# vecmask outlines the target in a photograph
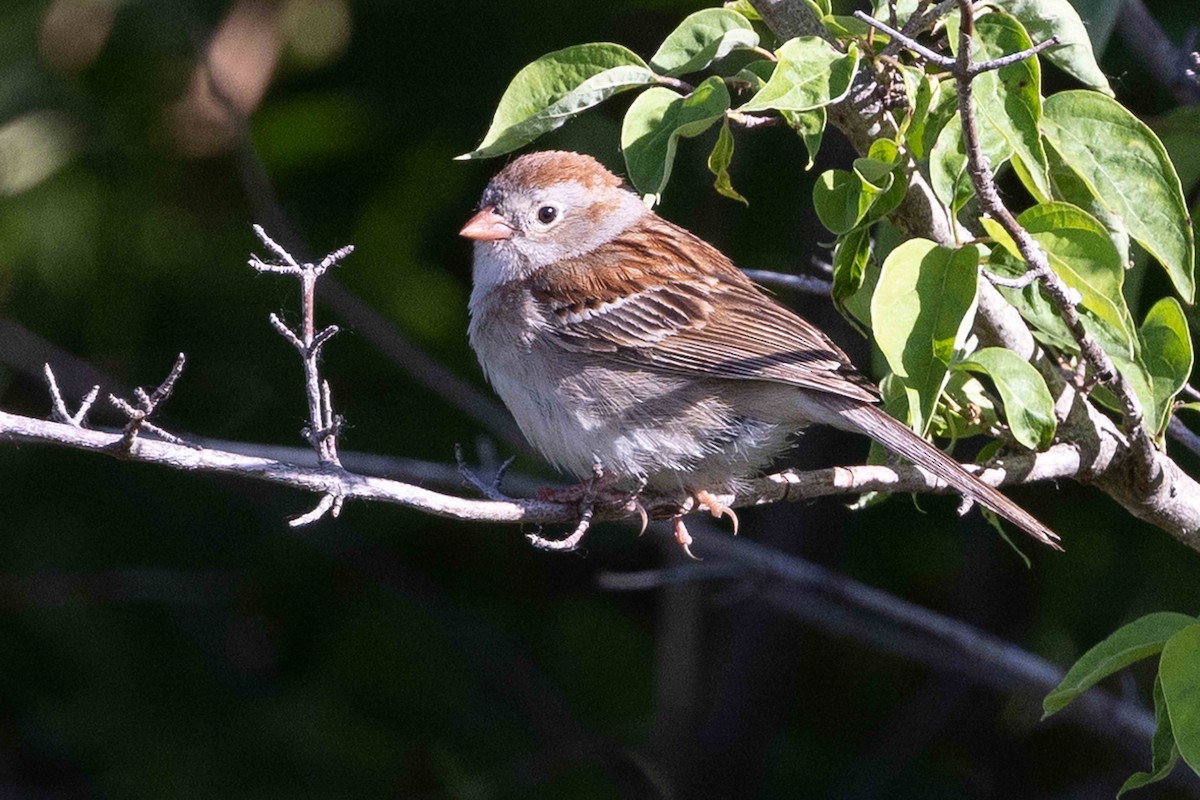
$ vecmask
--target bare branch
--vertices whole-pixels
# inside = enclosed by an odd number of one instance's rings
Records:
[[[264,245],[281,259],[284,263],[272,264],[252,255],[248,263],[256,271],[299,277],[301,288],[302,322],[298,332],[289,328],[274,312],[269,316],[270,323],[299,353],[303,363],[306,395],[309,413],[309,423],[303,434],[318,453],[321,463],[330,466],[340,466],[337,453],[337,439],[341,426],[341,418],[333,413],[330,386],[320,378],[319,362],[321,349],[339,330],[337,326],[330,325],[319,332],[315,331],[315,290],[317,281],[326,271],[353,253],[353,246],[345,246],[327,255],[318,263],[300,262],[282,246],[273,240],[259,224],[253,228]],[[329,506],[317,508],[292,523],[304,524],[323,515]]]
[[[108,454],[185,471],[231,474],[326,495],[391,503],[445,517],[469,521],[507,523],[576,523],[580,517],[580,504],[533,499],[471,500],[425,489],[400,481],[356,474],[337,467],[303,465],[255,455],[142,438],[136,439],[127,454],[117,452],[123,434],[77,428],[69,424],[35,419],[0,411],[0,437]],[[840,467],[807,471],[785,471],[750,481],[731,503],[736,507],[878,491],[904,493],[953,493],[951,488],[918,467],[905,465]],[[982,466],[964,465],[986,483],[995,486],[1106,473],[1119,455],[1119,443],[1110,437],[1093,449],[1062,442],[1041,453],[1020,453]],[[1149,519],[1191,547],[1200,551],[1200,486],[1185,475],[1177,475],[1175,503]],[[606,503],[596,507],[591,521],[640,518],[643,512],[631,504]]]
[[[821,296],[829,296],[832,290],[832,283],[826,279],[805,275],[795,275],[764,270],[744,269],[744,273],[753,280],[764,285],[778,287]]]
[[[757,115],[730,110],[726,112],[726,116],[729,122],[743,128],[749,129],[778,126],[786,124],[786,120],[780,116]]]
[[[986,62],[976,62],[971,65],[969,73],[971,77],[990,71],[999,69],[1025,60],[1049,48],[1060,44],[1060,39],[1055,35],[1024,50],[1002,56]]]
[[[288,525],[292,527],[302,527],[317,521],[327,513],[336,518],[340,513],[343,497],[344,496],[332,493],[322,495],[316,506],[309,512],[289,520]]]
[[[860,10],[856,10],[853,16],[871,27],[881,31],[908,49],[916,53],[926,60],[948,70],[955,66],[955,61],[953,57],[943,55],[923,45],[910,36],[896,29]]]
[[[1038,278],[1038,274],[1032,270],[1027,271],[1018,277],[1011,278],[995,274],[980,266],[980,273],[993,285],[1008,288],[1017,289],[1021,289],[1035,282]]]
[[[117,452],[123,455],[129,454],[140,431],[145,430],[175,445],[186,446],[181,439],[152,424],[148,421],[159,405],[168,398],[186,363],[185,355],[180,353],[164,381],[149,394],[139,387],[133,389],[138,401],[136,406],[110,393],[108,400],[128,418],[120,440],[116,445]]]
[[[503,479],[516,456],[509,457],[496,469],[492,480],[486,482],[473,470],[466,463],[461,445],[455,445],[455,456],[458,473],[464,480],[475,488],[485,497],[492,500],[511,500],[512,498],[504,494],[500,488]]]
[[[45,362],[43,372],[51,394],[52,404],[52,419],[79,427],[83,427],[88,413],[99,395],[100,385],[94,385],[85,396],[75,414],[70,413],[63,398],[55,375],[49,364]]]

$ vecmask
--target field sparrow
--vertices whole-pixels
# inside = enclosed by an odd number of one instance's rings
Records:
[[[475,243],[469,339],[487,376],[529,440],[554,464],[583,479],[601,471],[611,481],[689,498],[674,516],[676,536],[685,549],[691,541],[681,517],[693,502],[715,514],[734,516],[722,501],[788,447],[790,437],[807,424],[818,423],[867,435],[1053,547],[1057,536],[1015,503],[966,472],[956,461],[877,407],[878,390],[824,333],[762,292],[715,247],[652,212],[619,178],[589,156],[568,152],[536,152],[511,161],[487,186],[477,212],[460,232]]]

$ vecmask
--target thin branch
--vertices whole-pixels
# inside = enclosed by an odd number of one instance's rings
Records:
[[[1032,270],[1028,270],[1020,276],[1012,278],[998,275],[987,270],[981,266],[979,271],[992,285],[1014,289],[1022,289],[1038,280],[1038,274]]]
[[[655,75],[655,82],[661,85],[672,89],[682,94],[687,95],[691,94],[696,89],[693,85],[677,78],[665,76]]]
[[[512,449],[527,454],[533,453],[506,409],[404,337],[395,325],[346,289],[332,276],[324,281],[319,301],[353,328],[358,336],[372,344],[397,365],[405,370],[425,388],[448,401],[454,408],[476,421]],[[196,45],[197,56],[204,69],[210,91],[236,125],[239,156],[239,170],[246,195],[255,211],[255,217],[268,223],[268,227],[298,251],[304,252],[294,228],[278,201],[273,184],[255,147],[246,116],[224,90],[210,66],[206,49]],[[5,343],[0,338],[0,351]]]
[[[1200,435],[1190,429],[1177,417],[1173,416],[1168,425],[1168,432],[1173,439],[1178,442],[1195,455],[1200,456]]]
[[[140,437],[124,458],[186,471],[231,474],[321,494],[391,503],[445,517],[469,521],[509,523],[577,523],[581,505],[533,499],[495,500],[467,499],[425,489],[405,482],[357,474],[338,468],[290,463],[270,458]],[[737,507],[873,492],[920,493],[953,493],[951,488],[919,467],[904,465],[878,465],[781,472],[747,482],[732,504]],[[1074,477],[1109,470],[1120,449],[1115,441],[1109,440],[1100,448],[1091,451],[1070,443],[1058,443],[1042,453],[1020,453],[981,467],[963,465],[986,483],[995,486]],[[117,449],[123,434],[77,428],[69,424],[36,419],[0,411],[0,437],[38,444],[53,444],[81,450],[121,456]],[[1150,520],[1192,547],[1200,551],[1200,486],[1185,475],[1178,475],[1178,500],[1170,512]],[[628,502],[597,505],[592,520],[639,519],[642,513]],[[678,498],[663,498],[667,506]]]
[[[734,110],[729,110],[724,114],[730,123],[737,125],[742,128],[751,129],[762,127],[767,127],[782,126],[788,122],[781,116],[758,115],[741,112]]]
[[[928,61],[948,70],[971,77],[1008,66],[1027,59],[1048,48],[1058,45],[1060,41],[1057,36],[1053,36],[1022,51],[1005,55],[989,61],[969,63],[962,73],[956,70],[963,70],[961,59],[943,55],[923,45],[911,36],[896,29],[860,10],[855,10],[854,17],[870,26],[887,34],[906,48],[916,53]]]
[[[281,259],[281,263],[266,262],[253,254],[248,265],[258,272],[286,275],[298,278],[301,285],[302,324],[298,332],[290,328],[273,312],[269,318],[271,324],[299,353],[303,363],[305,389],[310,422],[303,433],[317,452],[322,465],[338,468],[337,439],[343,421],[333,411],[330,385],[321,379],[319,363],[321,349],[338,331],[337,326],[330,325],[317,333],[315,329],[315,293],[317,280],[352,253],[354,246],[345,246],[327,255],[318,263],[301,263],[285,248],[272,239],[259,224],[253,228],[265,247]],[[293,525],[306,524],[334,507],[337,497],[329,497],[310,513],[293,520]]]
[[[473,470],[466,463],[461,445],[455,445],[455,457],[459,476],[468,483],[479,491],[481,495],[491,500],[511,500],[512,498],[502,492],[500,486],[508,470],[515,459],[515,456],[507,459],[498,467],[490,481],[485,481]]]
[[[952,57],[943,55],[925,46],[913,38],[860,10],[856,10],[852,16],[868,25],[888,35],[894,41],[898,42],[927,61],[947,70],[953,69],[956,60]]]
[[[1025,60],[1049,48],[1060,44],[1059,36],[1055,35],[1024,50],[1009,54],[984,62],[973,63],[970,68],[969,75],[973,77],[988,71],[996,70]]]
[[[180,438],[163,430],[149,422],[149,418],[170,395],[176,382],[181,375],[186,362],[185,354],[180,353],[166,378],[149,394],[139,387],[135,388],[134,392],[138,402],[134,405],[110,393],[108,399],[113,405],[126,415],[128,421],[124,428],[120,439],[114,447],[120,455],[129,455],[139,434],[145,430],[175,445],[186,446]]]
[[[824,296],[830,296],[832,289],[832,283],[822,278],[806,275],[796,275],[764,270],[744,269],[744,273],[753,280],[760,284],[793,290],[808,294]]]
[[[52,407],[52,419],[79,427],[83,427],[86,421],[86,417],[98,396],[100,389],[100,385],[94,385],[83,398],[77,411],[73,415],[68,409],[64,400],[55,375],[49,363],[44,363],[43,373],[51,393]]]

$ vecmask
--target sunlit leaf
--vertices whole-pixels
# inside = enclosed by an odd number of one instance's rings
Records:
[[[1164,432],[1169,421],[1172,403],[1175,397],[1186,384],[1193,366],[1193,353],[1187,320],[1181,305],[1172,297],[1161,298],[1150,310],[1138,331],[1141,344],[1141,359],[1149,376],[1154,404],[1145,410],[1150,428],[1160,435]]]
[[[724,119],[717,141],[708,158],[708,167],[715,177],[714,188],[722,195],[741,202],[748,206],[748,200],[733,188],[728,171],[733,157],[734,145],[733,135],[730,129],[728,119]]]
[[[1067,286],[1079,292],[1083,306],[1113,328],[1110,337],[1124,343],[1121,353],[1132,358],[1134,351],[1132,318],[1123,297],[1124,266],[1104,226],[1081,209],[1067,203],[1051,202],[1030,207],[1018,217],[1018,223],[1029,232],[1047,255],[1051,267]],[[1017,246],[998,222],[990,218],[983,218],[982,223],[989,235],[1015,257],[1020,257]]]
[[[1164,700],[1168,710],[1175,742],[1184,761],[1195,771],[1200,772],[1200,622],[1178,631],[1165,644],[1160,662],[1159,676],[1161,680]]]
[[[682,96],[664,87],[652,87],[638,96],[627,111],[622,127],[621,138],[629,179],[641,193],[660,195],[669,180],[678,138],[699,135],[721,119],[729,106],[729,95],[722,80],[715,76],[704,80],[690,95]]]
[[[1007,143],[1023,167],[1022,174],[1031,180],[1030,191],[1039,199],[1048,199],[1050,194],[1046,155],[1040,134],[1041,106],[1039,61],[1035,58],[1028,58],[978,76],[973,83],[977,122],[981,130],[991,126]],[[1016,18],[1001,12],[994,12],[979,18],[976,23],[975,56],[978,60],[990,60],[1024,50],[1032,46],[1030,37]]]
[[[1056,427],[1053,399],[1041,375],[1031,364],[1011,350],[997,347],[979,349],[967,359],[957,363],[956,367],[982,372],[988,375],[999,392],[1009,427],[1017,441],[1030,450],[1043,450],[1052,442]]]
[[[1040,56],[1072,76],[1088,87],[1112,97],[1113,92],[1106,77],[1097,63],[1088,31],[1075,8],[1068,0],[1005,0],[1003,8],[1019,20],[1035,42],[1041,42],[1058,35],[1060,44],[1043,51]]]
[[[1192,229],[1179,180],[1162,144],[1148,127],[1112,99],[1093,91],[1070,91],[1054,95],[1045,102],[1043,121],[1044,132],[1059,154],[1090,188],[1096,199],[1121,216],[1131,236],[1163,265],[1181,297],[1190,303],[1194,295],[1194,246]]]
[[[852,43],[845,54],[839,51],[823,39],[813,36],[804,36],[789,40],[775,51],[778,62],[767,84],[739,110],[744,111],[776,110],[803,111],[819,108],[842,99],[849,91],[853,77],[858,67],[859,53],[856,45]]]
[[[808,154],[808,161],[806,165],[806,170],[811,169],[821,145],[828,115],[823,107],[806,111],[794,111],[784,110],[779,112],[793,131],[801,137]]]
[[[960,117],[956,112],[944,126],[930,152],[930,176],[935,195],[956,214],[975,193],[968,169],[968,163],[963,141]],[[1012,146],[993,125],[978,126],[981,149],[991,165],[993,173],[1012,157]]]
[[[513,78],[502,97],[484,139],[474,151],[457,157],[461,159],[488,158],[510,152],[559,127],[572,117],[617,93],[634,87],[654,84],[658,78],[637,55],[620,45],[608,43],[591,43],[570,47],[545,55],[525,67]]]
[[[914,429],[922,433],[926,431],[955,354],[973,321],[978,275],[978,251],[973,247],[950,249],[922,239],[912,239],[895,248],[884,261],[871,303],[871,319],[888,321],[875,327],[876,341],[893,372],[903,381]]]
[[[703,70],[713,62],[723,58],[735,49],[756,47],[760,41],[749,20],[736,11],[724,8],[707,8],[689,15],[669,34],[650,61],[651,68],[661,74],[675,76]]]
[[[862,287],[870,252],[870,242],[869,227],[863,226],[851,231],[839,238],[833,253],[833,272],[832,299],[839,308],[844,310],[846,301],[857,293]]]

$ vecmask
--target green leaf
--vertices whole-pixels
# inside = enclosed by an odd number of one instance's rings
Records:
[[[851,231],[839,238],[833,252],[833,265],[832,298],[836,306],[845,314],[847,311],[845,303],[861,289],[871,249],[869,227],[863,226]]]
[[[1003,7],[1020,21],[1033,40],[1040,42],[1058,35],[1060,44],[1042,52],[1041,56],[1091,89],[1113,96],[1113,92],[1106,77],[1098,66],[1088,31],[1078,13],[1068,0],[1006,0]]]
[[[689,15],[664,41],[650,61],[651,68],[660,74],[675,76],[703,70],[712,63],[723,58],[735,49],[758,46],[759,38],[749,20],[736,11],[724,8],[707,8]]]
[[[737,12],[749,20],[754,21],[760,21],[761,17],[758,12],[753,6],[750,0],[727,0],[723,4],[724,8]]]
[[[1043,450],[1052,442],[1056,427],[1053,399],[1042,377],[1033,366],[1011,350],[990,346],[973,353],[970,358],[956,364],[957,368],[983,372],[989,376],[1000,394],[1008,424],[1016,440],[1030,450]]]
[[[1177,631],[1163,646],[1159,675],[1162,683],[1163,696],[1168,710],[1175,742],[1184,761],[1195,771],[1200,772],[1200,622]]]
[[[824,108],[818,108],[807,111],[799,111],[781,110],[780,114],[795,133],[801,137],[809,157],[805,169],[811,169],[815,162],[816,156],[820,148],[827,119],[827,114]]]
[[[819,108],[840,100],[848,94],[859,60],[858,45],[851,44],[846,53],[839,52],[823,39],[812,35],[790,39],[775,51],[778,62],[767,84],[739,110],[748,112],[773,109],[783,111],[805,111]]]
[[[831,15],[832,11],[832,7],[831,0],[803,0],[820,19]]]
[[[834,234],[843,234],[855,228],[862,219],[874,198],[879,192],[877,188],[865,183],[857,173],[844,170],[834,169],[821,174],[814,185],[813,194],[814,209],[823,225]]]
[[[731,182],[728,170],[733,157],[734,141],[727,117],[723,122],[715,145],[708,158],[708,167],[715,177],[714,188],[723,196],[739,201],[748,206],[748,200],[733,188]]]
[[[930,152],[930,175],[935,195],[956,214],[974,194],[974,188],[970,178],[962,135],[960,116],[956,112],[942,129]],[[992,166],[992,174],[1011,158],[1013,152],[1010,144],[993,125],[980,125],[978,129],[982,151]]]
[[[1062,709],[1074,699],[1099,681],[1135,662],[1155,654],[1162,650],[1165,643],[1180,630],[1196,624],[1196,618],[1173,612],[1155,612],[1124,625],[1101,642],[1090,649],[1072,666],[1063,680],[1043,701],[1043,719]]]
[[[1065,161],[1047,140],[1046,146],[1054,198],[1073,204],[1094,217],[1104,225],[1124,264],[1130,263],[1130,238],[1123,218],[1097,199],[1091,188]]]
[[[1130,235],[1163,265],[1181,297],[1190,303],[1194,296],[1194,246],[1192,229],[1179,180],[1162,144],[1148,127],[1112,99],[1090,91],[1070,91],[1053,95],[1044,103],[1043,132],[1063,159],[1087,185],[1096,199],[1122,218]]]
[[[871,317],[876,321],[875,338],[891,369],[903,382],[914,429],[923,434],[927,429],[956,352],[965,337],[973,318],[978,277],[978,249],[971,247],[951,250],[924,239],[912,239],[896,247],[885,259],[871,302]]]
[[[941,431],[934,427],[936,433],[954,439],[961,438],[985,432],[999,422],[996,406],[979,379],[956,365],[947,381],[943,395],[952,402],[939,407],[934,421],[935,427],[940,419],[945,422],[945,429]],[[985,463],[988,457],[981,451],[977,456],[977,463]],[[1002,442],[993,440],[998,451]]]
[[[461,155],[457,159],[476,159],[487,158],[510,152],[559,127],[571,117],[601,102],[612,95],[631,88],[653,84],[658,78],[637,55],[620,45],[608,43],[592,43],[570,47],[545,55],[525,67],[513,78],[501,99],[487,133],[475,151]]]
[[[1102,339],[1124,343],[1118,354],[1130,358],[1134,355],[1133,322],[1123,296],[1124,265],[1104,226],[1081,209],[1067,203],[1052,202],[1033,206],[1018,217],[1018,223],[1028,231],[1047,254],[1051,267],[1069,287],[1079,292],[1083,306],[1112,329]],[[989,235],[1015,257],[1020,258],[1018,247],[994,219],[986,218],[981,221]]]
[[[952,78],[936,82],[936,89],[933,93],[929,110],[923,124],[914,126],[907,140],[915,156],[919,158],[932,160],[932,151],[939,137],[957,113],[957,91]]]
[[[869,147],[868,160],[884,167],[891,172],[891,183],[873,203],[867,216],[867,221],[873,221],[883,217],[895,210],[903,201],[908,189],[908,184],[903,174],[898,168],[903,160],[896,143],[889,139],[878,139]],[[861,172],[863,168],[858,164],[861,159],[855,162],[857,170]]]
[[[1159,435],[1163,434],[1170,419],[1173,400],[1186,383],[1193,367],[1193,354],[1187,320],[1180,303],[1171,296],[1159,300],[1149,311],[1138,332],[1141,345],[1141,359],[1148,373],[1154,404],[1145,410],[1151,429]]]
[[[903,65],[897,67],[903,79],[908,103],[905,116],[901,123],[899,134],[902,139],[908,141],[918,159],[923,157],[923,151],[918,152],[923,134],[923,130],[932,108],[940,85],[936,78],[928,74],[921,68]]]
[[[858,226],[865,218],[873,203],[892,186],[894,179],[891,166],[868,158],[861,158],[854,161],[854,171],[830,170],[820,175],[813,189],[814,208],[821,222],[833,233],[843,234]]]
[[[1160,781],[1169,775],[1178,761],[1179,751],[1176,745],[1169,715],[1162,689],[1161,676],[1156,675],[1153,688],[1153,699],[1156,723],[1156,729],[1151,741],[1151,767],[1149,772],[1138,772],[1131,775],[1117,792],[1118,799],[1126,792]]]
[[[640,192],[655,195],[661,194],[669,179],[678,138],[698,136],[722,117],[729,106],[729,95],[721,78],[714,76],[707,79],[686,97],[660,86],[648,89],[636,98],[626,113],[622,127],[621,138],[629,179]]]
[[[1040,133],[1041,107],[1039,62],[1035,56],[979,75],[973,84],[977,121],[982,133],[983,127],[991,127],[1006,141],[1023,168],[1020,174],[1031,181],[1030,192],[1038,199],[1049,199],[1050,193],[1047,160]],[[1027,49],[1034,44],[1017,18],[1001,12],[993,12],[979,18],[976,25],[974,57],[980,60],[990,60]]]

